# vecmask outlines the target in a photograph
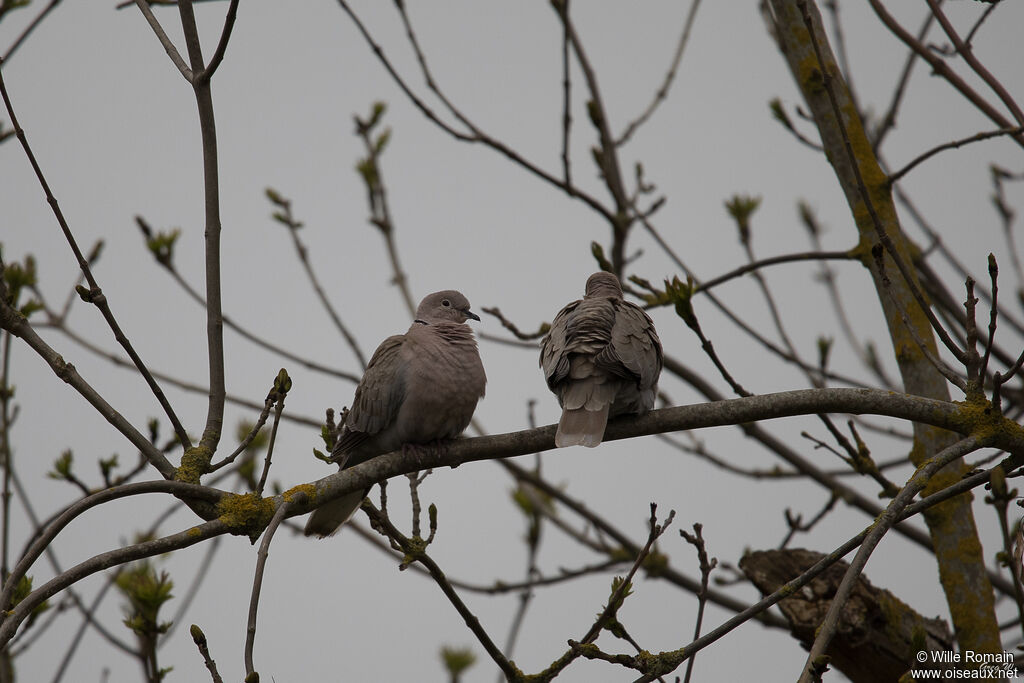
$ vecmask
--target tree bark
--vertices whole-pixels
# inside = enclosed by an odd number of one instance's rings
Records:
[[[911,668],[927,668],[915,658],[920,651],[947,651],[952,649],[952,638],[947,624],[941,619],[926,619],[889,592],[875,587],[862,575],[843,608],[838,630],[827,651],[833,665],[855,683],[894,683]],[[809,648],[828,610],[832,599],[848,568],[847,562],[837,562],[803,588],[778,603],[789,624],[792,634]],[[764,596],[771,594],[818,562],[825,554],[802,549],[750,551],[739,562],[740,569]]]

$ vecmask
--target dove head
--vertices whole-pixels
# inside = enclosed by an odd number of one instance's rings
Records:
[[[429,323],[436,322],[447,322],[464,323],[467,319],[480,320],[478,316],[470,310],[470,304],[467,298],[459,292],[454,290],[444,290],[426,296],[420,303],[416,313],[416,319]]]
[[[586,284],[585,297],[603,297],[622,298],[622,291],[618,278],[613,274],[608,272],[600,271],[590,276]]]

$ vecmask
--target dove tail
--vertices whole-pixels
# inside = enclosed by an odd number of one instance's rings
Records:
[[[304,531],[305,536],[316,536],[323,538],[334,535],[351,517],[360,506],[369,490],[351,493],[329,502],[314,510],[307,521]]]
[[[574,445],[580,445],[591,448],[595,447],[601,443],[607,422],[610,406],[606,403],[600,410],[592,411],[584,408],[572,409],[564,409],[558,427],[555,438],[555,443],[558,448]]]

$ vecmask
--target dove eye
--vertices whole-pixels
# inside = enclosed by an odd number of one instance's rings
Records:
[[[446,307],[450,307],[451,305],[450,301],[447,299],[443,299],[441,303],[442,306]]]

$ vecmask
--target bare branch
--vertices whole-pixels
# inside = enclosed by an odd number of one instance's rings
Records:
[[[1012,114],[1019,127],[1024,125],[1024,114],[1005,87],[988,70],[976,57],[970,44],[963,41],[942,10],[940,4],[937,0],[926,0],[932,13],[936,18],[946,34],[952,42],[956,51],[967,63],[970,67],[992,90]]]
[[[572,185],[571,168],[569,152],[572,121],[570,65],[570,38],[568,28],[568,21],[563,20],[562,43],[562,107],[563,111],[562,120],[562,134],[561,155],[563,170],[563,179],[570,197]],[[564,0],[558,10],[567,16],[569,12],[569,0]]]
[[[1017,127],[977,133],[973,135],[937,146],[923,153],[909,162],[901,169],[889,175],[889,182],[894,183],[898,181],[916,166],[942,151],[957,148],[971,143],[985,140],[995,137],[1006,135],[1018,135],[1024,132],[1024,126]]]
[[[0,64],[9,60],[16,51],[25,41],[29,36],[56,7],[60,4],[61,0],[51,0],[32,20],[19,35],[0,59]]]
[[[42,530],[5,579],[0,597],[0,605],[9,605],[15,588],[19,580],[25,576],[35,561],[49,547],[51,542],[66,525],[91,508],[119,498],[156,492],[174,493],[187,497],[216,503],[225,493],[209,487],[190,484],[184,482],[156,480],[125,485],[95,493],[74,503]],[[114,566],[116,562],[106,566]]]
[[[874,132],[872,143],[877,153],[879,153],[884,139],[889,132],[895,128],[897,114],[904,97],[913,67],[917,62],[918,54],[911,48],[908,52],[902,71],[893,91],[890,103],[878,126]],[[916,42],[922,44],[934,20],[934,16],[930,12],[926,17],[916,37]]]
[[[393,545],[398,545],[408,557],[424,566],[452,605],[464,620],[466,624],[491,658],[509,679],[514,679],[516,670],[514,666],[503,654],[484,629],[477,618],[459,596],[441,569],[420,545],[415,545],[396,528],[382,511],[376,509],[373,505],[364,502],[364,509],[370,515],[373,525],[389,538]]]
[[[89,290],[79,292],[85,300],[96,305],[115,338],[127,352],[174,427],[184,450],[191,447],[191,442],[162,390],[132,346],[115,319],[106,298],[92,274],[88,261],[81,251],[31,149],[24,131],[19,124],[5,85],[2,68],[0,68],[0,92],[15,132],[58,223],[89,285]]]
[[[216,519],[174,534],[150,541],[112,550],[95,556],[69,569],[32,592],[12,610],[0,626],[0,645],[6,645],[11,639],[20,625],[38,605],[67,587],[95,573],[114,566],[188,547],[212,537],[231,532],[228,527],[222,520]],[[164,483],[182,483],[180,482],[160,482]]]
[[[135,0],[135,3],[139,8],[148,23],[169,57],[175,66],[186,80],[191,83],[194,79],[193,71],[189,68],[173,43],[167,35],[153,13],[147,0]]]
[[[536,332],[528,333],[523,332],[512,322],[506,319],[498,307],[483,307],[482,311],[497,318],[505,329],[509,330],[518,340],[525,341],[533,341],[542,337],[547,333],[550,326],[548,323],[542,323]],[[531,344],[530,346],[535,348],[537,345]]]
[[[694,546],[698,554],[698,558],[701,575],[701,590],[698,596],[699,600],[694,632],[695,641],[700,635],[707,598],[708,582],[712,571],[717,564],[717,559],[708,556],[704,539],[702,535],[702,525],[694,522],[693,527],[694,532],[692,535],[681,529],[680,534],[687,542]],[[690,683],[695,657],[691,656],[688,661],[683,683]]]
[[[166,478],[172,478],[175,469],[161,452],[100,395],[77,371],[72,364],[68,363],[38,335],[25,318],[12,309],[6,302],[6,289],[0,280],[0,327],[25,341],[50,367],[57,377],[70,385],[112,425],[143,453],[156,470]]]
[[[257,558],[249,609],[244,652],[245,667],[247,677],[255,671],[253,660],[253,650],[255,638],[258,606],[265,568],[269,553],[270,544],[277,529],[286,516],[292,503],[299,504],[305,502],[306,496],[302,491],[298,491],[293,497],[282,502],[275,512],[263,536]]]
[[[222,311],[220,317],[223,325],[232,330],[248,341],[289,361],[311,370],[342,379],[357,384],[360,378],[354,374],[331,367],[312,360],[305,356],[262,338],[257,334],[244,327]],[[157,258],[157,263],[167,271],[188,296],[209,311],[205,297],[192,286],[187,279],[182,276],[172,261]],[[137,216],[135,221],[145,236],[151,234],[149,226],[145,220]],[[204,393],[209,393],[209,389],[205,389]]]
[[[838,589],[807,658],[799,683],[811,683],[818,660],[825,652],[836,630],[841,609],[871,554],[886,532],[895,524],[903,510],[925,486],[933,475],[946,465],[981,447],[981,442],[976,437],[969,437],[956,443],[933,456],[927,465],[917,470],[900,492],[890,503],[881,518],[863,532],[865,536]]]
[[[343,322],[332,304],[313,269],[308,256],[308,249],[299,236],[299,229],[304,225],[292,216],[291,201],[268,187],[265,192],[270,201],[281,209],[280,213],[275,213],[274,218],[285,225],[292,239],[298,257],[315,292],[326,312],[353,352],[361,367],[365,368],[366,360],[357,341],[348,328]]]
[[[519,166],[548,183],[579,199],[608,220],[612,220],[614,216],[613,212],[589,195],[537,166],[500,141],[484,133],[475,126],[470,134],[459,131],[444,121],[414,93],[386,56],[383,49],[375,40],[345,0],[338,0],[339,4],[352,20],[374,53],[397,85],[422,114],[429,120],[458,141],[483,144],[500,153]]]
[[[702,282],[696,288],[695,293],[705,292],[719,285],[746,274],[757,271],[765,267],[779,264],[806,261],[822,261],[833,260],[852,261],[855,257],[848,251],[814,251],[782,255],[761,259],[751,259],[748,263],[738,267],[729,272]]]
[[[209,651],[206,637],[199,627],[193,624],[191,628],[191,634],[195,643],[204,659],[204,662],[211,675],[213,683],[223,683],[223,680],[217,670],[216,665],[211,656]]]
[[[701,0],[692,0],[670,67],[661,85],[647,108],[634,120],[630,123],[615,142],[615,146],[622,146],[629,140],[639,127],[649,119],[656,109],[666,98],[673,82],[685,49],[689,41],[690,35]]]
[[[1002,129],[1012,128],[1014,124],[984,99],[947,65],[945,60],[928,49],[922,42],[911,35],[888,12],[881,0],[868,0],[871,6],[879,18],[892,33],[932,67],[934,72],[946,80],[966,99]],[[1024,147],[1024,134],[1012,136],[1015,141]]]
[[[198,75],[198,80],[202,80],[209,81],[220,65],[224,57],[226,50],[236,18],[239,0],[231,0],[225,17],[225,21],[219,42],[209,63],[203,71]]]

